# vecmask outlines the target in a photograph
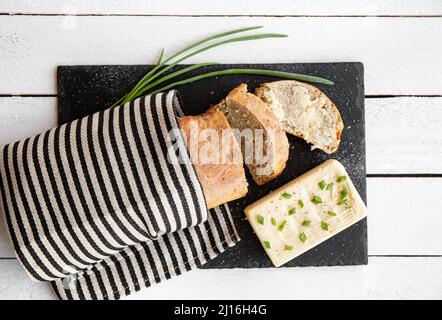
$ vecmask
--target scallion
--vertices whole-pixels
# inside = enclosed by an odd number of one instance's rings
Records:
[[[174,87],[207,78],[227,75],[246,74],[276,77],[323,84],[332,85],[332,81],[320,77],[288,72],[258,69],[231,69],[209,72],[171,83],[160,88],[157,88],[161,83],[187,73],[200,67],[217,64],[214,62],[208,62],[190,66],[161,77],[160,76],[165,73],[178,64],[191,57],[211,49],[225,44],[269,38],[279,38],[288,36],[283,34],[267,33],[235,37],[209,44],[203,47],[197,48],[202,45],[213,40],[239,33],[262,28],[262,26],[254,26],[252,27],[237,29],[214,35],[198,41],[174,53],[168,57],[164,57],[164,48],[160,53],[159,57],[155,66],[146,74],[141,78],[131,91],[115,102],[112,106],[114,106],[127,103],[143,95],[150,95],[165,91]]]

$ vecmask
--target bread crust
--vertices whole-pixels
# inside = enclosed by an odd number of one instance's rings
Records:
[[[259,185],[263,185],[281,174],[285,167],[288,159],[289,151],[289,145],[287,137],[278,119],[273,112],[263,101],[253,94],[248,92],[246,84],[242,84],[232,90],[221,103],[224,103],[235,108],[243,108],[254,117],[267,134],[272,129],[274,133],[274,139],[271,139],[274,143],[273,153],[272,157],[273,161],[272,168],[272,173],[267,175],[252,175],[255,181]]]
[[[245,196],[248,190],[248,184],[245,175],[240,148],[226,119],[223,113],[215,110],[210,110],[203,114],[195,116],[187,116],[177,119],[183,134],[192,161],[199,180],[202,186],[208,208],[210,209],[222,204]],[[215,144],[213,137],[209,137],[202,135],[198,135],[196,141],[192,136],[191,132],[192,128],[196,128],[200,134],[204,129],[209,129],[216,133],[219,139]],[[213,163],[207,163],[204,158],[206,152],[209,156],[218,153],[220,161]],[[222,140],[224,144],[222,148],[219,146]]]
[[[327,100],[329,105],[333,112],[337,117],[336,121],[337,127],[335,134],[337,143],[329,148],[316,146],[325,152],[330,154],[336,151],[339,147],[339,145],[344,126],[339,110],[336,106],[322,91],[315,87],[309,84],[293,80],[282,80],[273,82],[261,84],[255,91],[256,96],[263,100],[271,109],[272,107],[272,101],[267,101],[266,96],[266,91],[273,91],[277,96],[277,92],[283,90],[282,87],[293,87],[300,86],[305,88],[310,91]],[[304,134],[290,130],[290,127],[287,126],[283,126],[286,132],[304,139]]]

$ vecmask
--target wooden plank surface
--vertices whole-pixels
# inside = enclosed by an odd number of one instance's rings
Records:
[[[369,210],[368,225],[369,255],[442,255],[442,234],[439,229],[442,224],[442,200],[440,196],[442,189],[442,178],[368,178],[367,183],[368,205]],[[3,220],[0,223],[0,257],[14,257],[14,253],[9,241]]]
[[[185,0],[185,7],[182,0],[103,0],[99,1],[77,0],[60,0],[56,1],[40,0],[1,0],[0,5],[0,12],[18,14],[106,14],[129,15],[251,15],[274,15],[279,16],[302,15],[345,15],[391,15],[395,16],[408,15],[433,15],[442,14],[442,3],[437,0],[387,0],[336,0],[332,1],[326,0],[299,0],[295,1],[285,0],[274,0],[270,1],[264,0],[214,0],[210,1],[192,0]]]
[[[442,222],[442,199],[439,195],[442,191],[442,178],[368,178],[369,234],[369,255],[442,255],[442,233],[438,230]],[[434,172],[441,168],[442,156],[440,145],[442,130],[440,121],[429,123],[425,117],[429,114],[436,118],[442,115],[441,98],[428,98],[400,97],[402,98],[391,98],[366,99],[367,135],[367,161],[369,174],[388,173],[397,173],[396,166],[402,168],[399,172],[407,174],[424,171]],[[56,97],[51,97],[2,97],[0,101],[0,113],[5,120],[0,123],[0,144],[11,142],[53,127],[56,123]],[[12,257],[13,253],[3,226],[0,226],[0,257]],[[419,157],[424,157],[425,161],[419,161]],[[412,157],[411,149],[417,154]],[[420,236],[413,236],[417,231]],[[417,164],[427,166],[417,167]]]
[[[442,299],[442,257],[432,258],[425,257],[419,258],[395,257],[370,257],[368,266],[327,267],[319,268],[299,268],[223,270],[195,270],[130,296],[130,299],[158,300],[163,299],[230,299],[360,299]],[[0,260],[0,299],[56,299],[48,284],[30,281],[16,260]]]
[[[163,45],[170,52],[202,36],[201,30],[208,34],[237,27],[264,25],[267,32],[287,32],[289,38],[226,46],[194,58],[191,63],[214,60],[225,63],[362,61],[365,66],[366,100],[369,229],[369,266],[350,267],[249,270],[197,270],[131,296],[136,299],[203,299],[217,298],[236,299],[310,298],[373,299],[442,299],[442,234],[439,230],[442,220],[442,138],[442,72],[442,37],[438,36],[438,30],[442,30],[442,0],[359,0],[300,0],[296,1],[236,0],[199,1],[163,0],[105,0],[98,2],[82,0],[37,1],[25,0],[2,0],[0,7],[0,144],[12,142],[54,126],[57,122],[56,97],[5,97],[5,95],[56,95],[55,71],[58,64],[147,64],[153,62]],[[13,253],[0,217],[0,299],[55,299],[47,284],[31,282],[13,257]]]
[[[0,94],[56,94],[55,74],[57,64],[144,64],[153,62],[163,46],[170,52],[202,36],[201,29],[207,35],[234,28],[255,25],[264,25],[266,32],[285,32],[291,37],[282,39],[266,39],[249,44],[239,43],[223,46],[193,58],[188,62],[215,61],[226,63],[302,62],[361,61],[365,64],[366,95],[442,95],[442,72],[437,72],[442,64],[442,37],[436,36],[435,30],[442,30],[442,18],[374,18],[310,17],[286,18],[264,17],[168,17],[66,16],[0,16]]]
[[[366,124],[367,170],[369,174],[420,174],[425,173],[442,174],[442,97],[395,97],[397,98],[366,99]]]
[[[442,118],[442,97],[396,97],[394,98],[374,98],[366,99],[366,124],[367,170],[368,174],[408,174],[435,173],[442,174],[442,121],[437,121]],[[56,97],[0,97],[0,144],[4,144],[18,140],[55,126],[57,122],[56,103]]]

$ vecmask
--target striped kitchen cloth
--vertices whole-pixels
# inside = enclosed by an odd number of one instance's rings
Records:
[[[141,98],[125,105],[106,110],[63,125],[33,137],[1,147],[0,154],[0,172],[1,202],[11,240],[19,260],[33,280],[50,281],[60,299],[116,299],[200,266],[239,241],[227,204],[208,211],[202,189],[187,151],[183,137],[179,134],[171,135],[172,129],[178,129],[177,117],[182,115],[176,91]]]

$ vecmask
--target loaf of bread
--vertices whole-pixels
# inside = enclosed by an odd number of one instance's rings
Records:
[[[208,208],[210,209],[219,205],[245,196],[248,190],[248,184],[245,175],[241,150],[223,113],[215,110],[210,110],[207,112],[197,116],[188,116],[178,119],[179,125],[182,131],[193,163],[199,180],[202,186]]]
[[[327,96],[315,87],[301,82],[290,80],[282,80],[269,83],[265,83],[255,90],[255,94],[264,101],[279,119],[285,131],[301,138],[312,145],[312,150],[318,148],[329,154],[334,152],[338,149],[343,128],[343,123],[339,111]]]
[[[258,185],[264,184],[276,177],[282,172],[286,165],[288,159],[289,145],[287,137],[278,119],[262,100],[247,91],[247,85],[242,84],[231,91],[226,98],[212,108],[223,112],[227,119],[231,127],[235,130],[235,134],[240,144],[245,162],[253,178]]]

